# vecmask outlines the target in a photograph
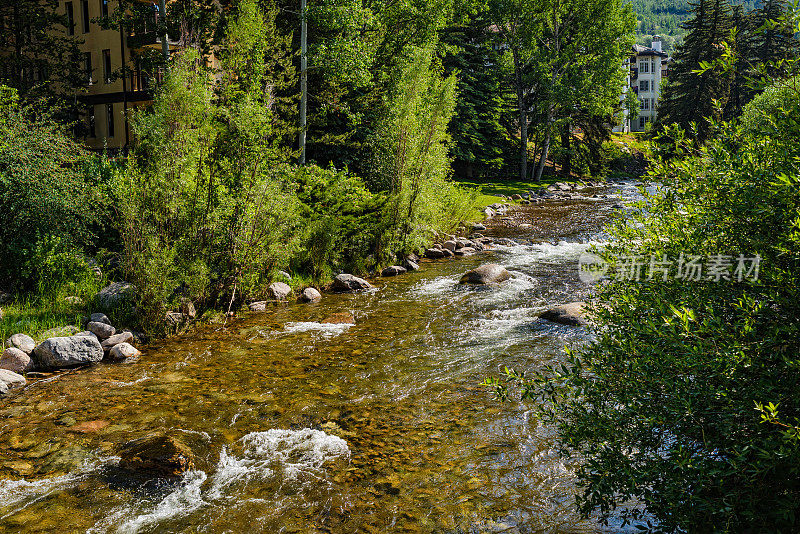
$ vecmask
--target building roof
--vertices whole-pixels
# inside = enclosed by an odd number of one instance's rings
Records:
[[[659,56],[663,58],[669,57],[667,56],[669,55],[661,51],[658,51],[650,47],[634,44],[633,49],[635,55],[650,56]]]

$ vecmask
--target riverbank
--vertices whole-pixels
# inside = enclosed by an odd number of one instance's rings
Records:
[[[480,383],[506,366],[522,369],[561,359],[564,345],[576,346],[588,339],[583,329],[540,320],[539,315],[553,304],[585,299],[589,288],[576,279],[574,264],[614,214],[615,195],[602,189],[524,206],[489,221],[483,235],[504,241],[483,253],[457,259],[420,260],[421,269],[399,276],[369,279],[372,290],[325,294],[321,303],[272,305],[266,313],[245,313],[229,319],[225,330],[208,324],[168,339],[153,341],[138,359],[123,364],[99,365],[30,384],[24,392],[5,398],[0,406],[0,479],[0,528],[14,529],[36,516],[38,528],[96,532],[171,530],[239,531],[246,525],[307,531],[310,525],[333,532],[474,529],[523,533],[531,528],[600,530],[579,518],[571,505],[575,489],[570,467],[558,458],[550,431],[525,417],[526,406],[500,405]],[[157,486],[120,481],[113,458],[119,445],[154,432],[168,432],[185,442],[195,453],[195,469],[176,481]],[[505,266],[512,278],[490,288],[469,288],[457,283],[466,272],[489,262]],[[328,320],[343,313],[353,318],[339,323]],[[610,198],[591,199],[595,192]]]

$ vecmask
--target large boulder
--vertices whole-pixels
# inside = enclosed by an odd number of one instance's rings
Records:
[[[109,310],[114,309],[120,306],[124,303],[130,303],[133,299],[135,295],[135,286],[127,282],[116,282],[107,286],[95,294],[95,302],[104,309]]]
[[[318,302],[322,299],[322,295],[318,290],[312,287],[309,287],[302,290],[298,298],[299,302],[309,303]]]
[[[9,370],[4,369],[0,369],[0,384],[2,384],[6,390],[25,386],[26,382],[25,378],[19,374]]]
[[[11,336],[6,342],[6,346],[16,348],[24,352],[29,355],[31,354],[36,346],[36,344],[33,338],[25,334],[18,333]]]
[[[351,274],[339,274],[334,279],[333,286],[334,290],[342,292],[369,289],[373,287],[367,281]]]
[[[102,339],[106,339],[114,335],[116,331],[114,327],[108,324],[100,322],[89,322],[87,325],[87,330],[95,334],[98,338]]]
[[[281,301],[286,300],[292,291],[291,287],[287,284],[282,282],[275,282],[270,284],[268,288],[268,292],[270,296],[273,300]]]
[[[426,258],[433,259],[440,259],[448,256],[448,252],[450,252],[445,249],[437,248],[427,248],[424,254]]]
[[[485,264],[464,274],[459,282],[462,284],[475,284],[482,285],[498,283],[502,282],[510,278],[510,274],[503,266],[496,264]]]
[[[189,447],[173,437],[161,434],[155,434],[127,442],[118,448],[117,454],[120,458],[119,467],[124,470],[143,476],[172,478],[181,476],[194,467],[194,455]]]
[[[134,336],[133,336],[132,332],[126,331],[111,336],[100,343],[104,351],[107,352],[111,350],[115,346],[124,343],[128,343],[132,341]]]
[[[252,311],[257,312],[261,312],[266,311],[267,305],[267,301],[257,301],[249,304],[248,306],[251,312]]]
[[[99,341],[92,337],[58,337],[47,339],[34,349],[34,359],[38,367],[48,369],[67,368],[101,361],[103,357],[103,350]]]
[[[9,347],[4,351],[0,357],[0,369],[5,369],[20,374],[27,372],[33,369],[34,365],[30,355],[15,347]]]
[[[586,314],[586,307],[585,302],[573,302],[553,307],[540,315],[542,319],[566,325],[575,326],[585,326],[589,324]]]
[[[386,277],[390,277],[395,276],[406,273],[407,269],[405,267],[394,265],[396,266],[389,266],[382,270],[381,276]]]
[[[141,355],[141,352],[127,342],[123,342],[112,347],[109,352],[109,359],[115,361],[120,361]]]

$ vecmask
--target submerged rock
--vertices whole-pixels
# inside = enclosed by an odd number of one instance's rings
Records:
[[[389,266],[382,270],[381,276],[386,277],[390,277],[395,276],[406,273],[407,269],[401,266],[395,266]]]
[[[34,339],[29,336],[25,334],[18,333],[11,336],[6,342],[6,346],[16,348],[24,352],[29,355],[31,354],[36,346]]]
[[[48,339],[36,347],[33,352],[35,361],[38,366],[45,369],[67,368],[101,361],[103,357],[103,350],[99,341],[92,337],[58,337]]]
[[[474,284],[483,285],[503,282],[511,277],[509,272],[503,266],[496,264],[485,264],[464,274],[460,281],[461,284]]]
[[[9,347],[4,351],[0,357],[0,369],[8,370],[20,374],[32,370],[34,366],[32,359],[27,353],[15,347]]]
[[[323,324],[355,324],[355,320],[352,314],[348,312],[338,312],[340,313],[335,313],[322,321],[320,322]]]
[[[173,437],[161,434],[156,434],[133,440],[124,444],[119,448],[117,453],[120,458],[119,468],[145,476],[162,477],[179,477],[194,467],[194,455],[190,448]]]
[[[298,298],[298,301],[306,303],[310,303],[317,302],[321,301],[322,297],[321,293],[316,289],[312,287],[309,287],[302,290]]]
[[[546,311],[540,315],[541,318],[549,321],[572,326],[587,326],[589,322],[586,316],[586,303],[580,301],[565,304],[554,307]]]
[[[341,292],[369,289],[373,287],[367,281],[351,274],[339,274],[334,279],[333,286],[334,290]]]

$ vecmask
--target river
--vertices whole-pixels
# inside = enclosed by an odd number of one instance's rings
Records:
[[[592,191],[610,195],[606,199],[576,198],[525,206],[490,224],[486,235],[511,237],[522,243],[461,259],[423,261],[420,271],[377,281],[371,293],[326,295],[319,305],[291,304],[233,320],[224,330],[213,324],[147,347],[136,362],[95,366],[37,382],[0,403],[0,532],[321,532],[562,533],[619,531],[577,518],[573,503],[575,487],[571,466],[556,454],[552,429],[538,423],[524,403],[501,403],[480,382],[507,366],[525,370],[560,360],[564,346],[576,346],[589,340],[585,329],[548,323],[536,317],[548,305],[585,299],[590,288],[577,279],[577,256],[602,238],[602,230],[616,211],[613,204],[636,193],[630,184]],[[178,482],[135,482],[114,468],[115,445],[160,429],[177,434],[197,452],[197,467]],[[471,268],[487,262],[501,263],[514,277],[496,288],[459,288],[458,277]],[[321,323],[327,316],[345,312],[354,315],[355,325]]]

